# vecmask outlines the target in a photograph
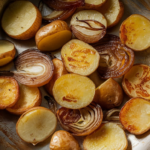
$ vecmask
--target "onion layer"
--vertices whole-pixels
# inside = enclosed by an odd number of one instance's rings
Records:
[[[28,86],[35,87],[39,87],[44,85],[48,83],[52,77],[54,69],[53,63],[49,56],[46,55],[37,50],[30,50],[30,49],[23,52],[16,58],[15,65],[17,71],[14,71],[14,78],[21,83]]]
[[[134,52],[129,48],[122,44],[119,38],[120,37],[118,37],[114,35],[106,35],[106,37],[98,42],[99,43],[93,44],[94,48],[98,51],[101,57],[100,63],[98,69],[99,75],[100,73],[101,78],[106,79],[111,78],[115,78],[119,77],[123,75],[127,72],[128,72],[131,67],[133,66],[134,60]]]
[[[84,0],[76,0],[72,1],[64,0],[41,0],[50,7],[56,10],[63,10],[70,9],[74,7],[77,7],[85,5],[84,4]]]
[[[101,124],[102,122],[103,117],[103,113],[101,108],[100,105],[99,105],[95,103],[91,103],[90,105],[84,108],[78,110],[68,109],[63,107],[58,110],[57,112],[57,116],[60,123],[63,128],[68,131],[72,133],[73,135],[78,136],[84,136],[89,134],[96,130]]]

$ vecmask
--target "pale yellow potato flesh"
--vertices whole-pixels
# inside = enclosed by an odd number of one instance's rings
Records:
[[[144,133],[150,129],[150,103],[149,101],[142,98],[134,98],[130,100],[123,106],[123,107],[120,112],[120,121],[125,129],[127,129],[130,133],[134,134],[139,135]]]
[[[33,107],[38,106],[41,104],[41,94],[39,89],[35,87],[29,87],[25,85],[21,84],[19,84],[20,91],[20,95],[18,100],[13,107],[9,108],[7,108],[7,112],[8,111],[14,114],[20,115],[29,109]]]
[[[95,91],[95,86],[94,84],[89,78],[75,74],[66,74],[57,79],[54,85],[53,90],[53,95],[58,104],[59,104],[64,107],[72,109],[79,109],[85,107],[91,103],[94,97]]]
[[[22,115],[19,119],[17,123],[16,128],[17,133],[21,139],[25,141],[26,142],[31,143],[34,145],[35,145],[40,142],[41,142],[47,138],[55,131],[57,123],[57,119],[55,115],[49,109],[42,107],[36,107],[29,110],[23,114]]]
[[[125,74],[122,82],[122,86],[126,94],[130,97],[140,97],[150,100],[150,79],[149,81],[150,75],[150,67],[146,65],[142,64],[138,64],[140,65],[135,65]]]
[[[107,0],[85,0],[85,4],[86,3],[94,5],[100,5],[100,4],[105,2]]]
[[[125,133],[123,129],[116,124],[114,123],[105,123],[107,124],[103,124],[98,130],[87,136],[84,140],[83,144],[84,150],[126,150],[128,145],[127,139]]]
[[[67,71],[70,72],[78,74],[85,76],[87,76],[93,73],[97,68],[99,64],[100,56],[99,54],[92,46],[88,45],[88,44],[76,39],[70,41],[63,46],[61,50],[61,54],[62,60],[65,66]]]
[[[119,1],[121,0],[107,0],[106,2],[99,10],[105,17],[106,18],[108,27],[111,27],[118,23],[122,16],[124,11],[124,8],[121,2]]]
[[[6,32],[7,33],[11,35],[19,35],[21,34],[30,28],[34,22],[37,16],[37,13],[35,8],[31,2],[25,1],[17,1],[14,3],[10,4],[8,8],[6,10],[2,18],[2,26],[3,28]]]
[[[130,16],[129,16],[122,24],[120,28],[120,38],[123,44],[124,44],[130,48],[136,51],[141,51],[147,49],[149,46],[150,48],[150,20],[149,20],[143,16],[138,14],[134,14]]]

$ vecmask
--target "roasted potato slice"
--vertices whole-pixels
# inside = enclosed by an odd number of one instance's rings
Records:
[[[36,33],[40,27],[41,25],[42,20],[42,16],[40,12],[37,7],[32,4],[32,3],[28,1],[24,1],[23,0],[19,1],[15,1],[9,4],[2,17],[2,21],[1,22],[2,27],[7,34],[11,37],[15,39],[24,40],[26,40],[32,38]]]
[[[75,74],[66,74],[57,79],[54,85],[53,90],[53,94],[55,99],[58,103],[59,104],[64,107],[72,109],[79,109],[85,107],[91,103],[94,97],[95,91],[95,86],[94,84],[89,78]]]
[[[136,51],[141,51],[146,49],[150,47],[150,20],[149,20],[143,16],[138,14],[134,14],[130,16],[129,16],[122,24],[120,28],[120,36],[121,42],[130,48]]]
[[[17,101],[19,98],[19,86],[17,82],[14,78],[10,77],[1,76],[0,79],[0,109],[3,109],[14,106]]]
[[[146,65],[142,64],[138,64],[136,65],[135,65],[124,75],[122,83],[122,86],[125,92],[128,96],[132,98],[133,97],[140,97],[150,100],[150,82],[149,77],[150,79],[150,67]]]
[[[107,0],[105,4],[100,8],[99,9],[99,10],[105,17],[107,21],[107,26],[108,28],[112,27],[118,23],[122,17],[124,12],[124,8],[123,3],[119,0]]]
[[[95,10],[83,10],[78,12],[73,15],[70,23],[71,27],[72,30],[74,35],[79,39],[87,43],[94,43],[98,41],[102,38],[103,38],[106,33],[107,23],[107,22],[104,16],[99,12]]]
[[[131,133],[137,135],[143,134],[144,133],[150,129],[150,102],[148,100],[141,98],[133,98],[127,102],[123,107],[120,112],[119,119],[120,117],[120,121],[125,129],[126,129]]]
[[[53,135],[50,142],[50,147],[49,145],[50,150],[80,150],[79,144],[78,143],[74,137],[68,132],[67,131],[59,130],[60,131],[56,131]]]
[[[46,139],[55,131],[57,124],[57,119],[54,113],[50,110],[46,108],[42,107],[35,107],[30,109],[23,114],[21,116],[18,121],[16,125],[16,129],[17,133],[22,140],[28,143],[33,143],[31,144],[35,145],[40,142],[44,141]]]
[[[54,71],[53,76],[49,83],[44,86],[47,92],[51,95],[53,95],[52,89],[53,89],[54,84],[57,79],[63,75],[68,73],[67,70],[66,70],[64,65],[62,61],[56,58],[55,57],[52,61],[54,66]]]
[[[107,123],[105,124],[104,124],[97,130],[90,135],[87,136],[84,140],[83,144],[84,150],[97,150],[101,148],[101,149],[110,150],[126,150],[128,145],[127,139],[125,133],[123,129],[116,124],[114,123]]]
[[[63,46],[61,50],[61,54],[62,60],[65,66],[67,71],[70,72],[82,75],[87,76],[93,73],[97,68],[99,64],[100,56],[98,53],[92,46],[88,45],[88,44],[76,39],[73,39]]]
[[[121,87],[116,81],[111,78],[110,78],[107,80],[98,87],[96,88],[94,100],[95,102],[99,103],[102,108],[106,109],[110,109],[118,106],[122,103],[123,99],[123,92]]]
[[[14,59],[16,52],[16,50],[14,44],[9,41],[5,40],[0,40],[0,66],[6,65],[8,63]]]
[[[25,85],[20,84],[19,86],[20,90],[20,95],[18,100],[13,107],[9,108],[7,108],[7,112],[8,111],[11,113],[19,115],[23,114],[24,112],[33,107],[38,106],[40,105],[42,100],[41,93],[39,89],[35,87],[36,88],[30,87],[29,87]]]

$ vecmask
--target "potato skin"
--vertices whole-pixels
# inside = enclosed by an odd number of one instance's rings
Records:
[[[111,78],[107,80],[96,89],[95,94],[94,101],[100,104],[101,107],[105,109],[110,109],[120,105],[122,103],[123,99],[123,93],[122,89],[118,83],[114,80]]]
[[[80,150],[79,144],[78,143],[74,137],[68,132],[67,131],[59,130],[60,131],[56,131],[53,135],[51,139],[50,144],[49,146],[50,150]]]

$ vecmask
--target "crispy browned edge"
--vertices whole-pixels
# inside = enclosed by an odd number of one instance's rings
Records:
[[[124,13],[124,7],[123,3],[119,0],[120,10],[118,15],[115,21],[116,22],[114,22],[110,25],[106,28],[110,28],[116,25],[121,19]]]
[[[130,70],[125,74],[124,74],[122,82],[122,87],[126,95],[130,97],[128,98],[136,98],[132,96],[128,91],[125,84],[125,76]],[[144,64],[136,64],[134,65],[129,69],[133,69],[131,68],[138,65],[140,66],[144,66],[143,65],[147,67],[150,67]]]
[[[141,16],[142,17],[148,20],[149,22],[150,20],[149,19],[142,15],[138,14],[133,14],[131,15],[123,21],[120,27],[119,32],[119,36],[122,43],[128,47],[126,44],[126,40],[127,40],[126,36],[124,34],[125,30],[124,32],[124,27],[125,25],[124,24],[126,20],[135,15]],[[131,48],[133,50],[139,52],[137,51],[141,51],[145,50],[150,47],[149,45],[147,48],[140,50],[133,49]],[[130,48],[130,47],[129,46],[129,48]]]
[[[91,135],[98,131],[99,129],[100,131],[102,127],[106,124],[108,123],[102,123],[100,127],[92,133],[89,135]],[[85,144],[86,143],[84,143],[88,136],[88,135],[84,138],[83,145],[84,150],[91,150],[87,148]],[[128,146],[128,142],[127,137],[124,131],[124,134],[126,138],[126,147],[123,149],[126,150]],[[117,126],[120,127],[122,129],[119,125]],[[112,122],[107,122],[110,123]]]
[[[37,13],[36,18],[34,22],[30,28],[21,34],[19,35],[14,35],[16,36],[8,34],[4,29],[2,25],[2,27],[6,34],[11,37],[15,39],[23,40],[27,40],[35,36],[36,33],[39,29],[42,23],[42,16],[40,12],[36,6],[32,3],[35,8]]]
[[[16,51],[15,47],[13,43],[7,40],[2,40],[4,39],[0,40],[1,41],[5,41],[9,42],[13,44],[14,48],[10,51],[3,53],[0,54],[0,59],[7,58],[8,57],[12,57],[12,60],[11,59],[8,63],[13,60],[15,56],[16,52]],[[5,63],[4,65],[6,65]],[[1,65],[0,64],[0,66],[1,66]]]
[[[39,107],[35,107],[31,108],[22,114],[18,120],[16,124],[16,131],[19,137],[24,141],[20,136],[18,132],[18,125],[20,121],[27,113],[37,109],[43,109],[49,111],[55,115],[56,119],[56,122],[57,120],[57,118],[55,114],[49,109],[41,106],[37,106]],[[44,137],[46,138],[39,142],[42,142],[50,136],[50,135],[46,137]],[[54,132],[56,130],[57,124],[57,122],[56,123],[56,126]],[[31,143],[26,141],[25,141],[27,143]],[[53,133],[52,132],[52,134],[53,134]]]
[[[37,47],[38,47],[39,42],[44,38],[51,35],[56,33],[59,32],[66,30],[70,31],[71,32],[69,27],[65,21],[59,20],[55,20],[57,21],[53,21],[52,23],[46,25],[39,29],[35,36],[35,39]]]
[[[15,98],[13,97],[14,98],[13,102],[12,102],[8,105],[7,106],[5,105],[6,106],[2,105],[4,106],[0,105],[0,109],[3,109],[14,106],[17,101],[18,100],[20,95],[19,92],[20,91],[19,88],[18,82],[12,77],[4,76],[0,76],[0,78],[5,79],[3,80],[8,80],[13,84],[15,85],[15,88],[17,92]]]
[[[126,130],[135,135],[140,135],[146,132],[150,129],[150,127],[145,130],[142,132],[133,132],[129,130],[128,131],[128,127],[127,129],[122,122],[122,117],[121,117],[125,107],[127,105],[133,100],[137,99],[141,99],[145,101],[148,101],[150,104],[150,101],[140,97],[135,97],[137,98],[132,98],[124,104],[124,105],[121,109],[119,115],[119,119],[122,125]],[[129,104],[129,106],[130,106],[130,105]]]
[[[42,101],[42,94],[39,88],[37,88],[38,90],[38,97],[36,97],[36,99],[34,101],[34,105],[30,106],[32,105],[27,106],[27,107],[20,110],[20,109],[7,108],[6,110],[13,114],[18,115],[24,114],[23,113],[31,108],[38,106],[40,106]],[[28,94],[27,92],[26,94]],[[30,100],[29,99],[29,101],[30,101]]]

